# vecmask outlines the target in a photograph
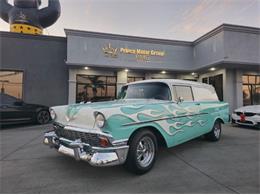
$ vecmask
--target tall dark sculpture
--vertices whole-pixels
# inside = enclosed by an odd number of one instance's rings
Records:
[[[60,16],[61,9],[59,0],[48,0],[48,7],[38,9],[41,4],[41,0],[14,0],[14,6],[10,5],[7,0],[0,0],[0,17],[5,21],[10,24],[10,31],[13,32],[29,34],[43,34],[43,29],[48,27],[54,24]]]

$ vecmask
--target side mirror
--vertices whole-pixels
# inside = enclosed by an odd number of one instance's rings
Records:
[[[184,100],[184,98],[182,97],[178,97],[177,102],[177,104],[182,103]]]
[[[17,101],[13,103],[15,104],[13,105],[17,106],[21,106],[25,103],[22,101]]]

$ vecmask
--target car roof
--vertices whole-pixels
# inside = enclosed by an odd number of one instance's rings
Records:
[[[212,85],[207,84],[199,82],[193,81],[184,80],[176,79],[148,79],[150,80],[145,80],[133,82],[128,84],[128,85],[142,83],[146,83],[159,82],[164,83],[168,85],[184,85],[195,86],[199,86],[203,87],[212,88]]]
[[[0,103],[3,104],[9,104],[16,101],[18,101],[20,100],[15,97],[4,93],[0,93]]]

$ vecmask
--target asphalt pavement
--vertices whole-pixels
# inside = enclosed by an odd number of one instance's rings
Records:
[[[16,127],[0,130],[0,193],[260,193],[260,153],[259,149],[260,139],[260,131],[258,130],[227,125],[223,126],[222,139],[218,142],[212,143],[199,138],[170,149],[160,149],[158,158],[154,167],[149,173],[141,176],[137,176],[128,172],[121,166],[102,168],[92,167],[85,162],[78,162],[71,158],[60,154],[46,146],[42,144],[44,131],[50,129],[51,125],[37,126]]]

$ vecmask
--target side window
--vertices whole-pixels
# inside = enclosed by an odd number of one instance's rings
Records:
[[[190,86],[175,86],[173,87],[174,91],[175,100],[176,102],[178,98],[181,97],[185,100],[183,101],[193,101],[193,97],[192,90]]]
[[[193,88],[194,99],[197,101],[217,101],[219,100],[217,95],[214,89],[215,88],[196,87],[198,86],[194,87]]]

